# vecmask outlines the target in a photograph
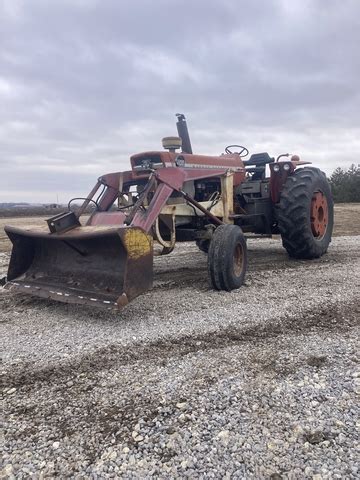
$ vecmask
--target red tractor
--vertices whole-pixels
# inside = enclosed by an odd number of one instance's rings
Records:
[[[209,278],[214,289],[228,291],[239,288],[244,281],[247,265],[246,234],[250,232],[256,236],[269,236],[281,233],[283,245],[292,258],[315,259],[326,253],[331,239],[333,224],[333,203],[330,188],[324,173],[302,161],[295,155],[284,154],[274,158],[267,153],[256,153],[245,159],[249,153],[246,147],[238,145],[227,146],[223,154],[215,156],[193,154],[184,114],[177,114],[178,137],[163,138],[164,151],[152,151],[136,154],[130,158],[131,170],[102,175],[77,212],[70,210],[47,220],[47,226],[23,230],[8,225],[5,230],[13,244],[13,248],[5,287],[27,293],[70,303],[89,304],[108,308],[121,307],[152,286],[154,241],[162,247],[161,254],[170,254],[177,241],[195,241],[200,250],[207,253]],[[94,207],[90,216],[84,217],[90,203]]]

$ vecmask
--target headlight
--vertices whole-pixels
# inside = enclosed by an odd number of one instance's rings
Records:
[[[288,163],[284,163],[283,168],[285,171],[289,171],[290,169],[290,164]]]
[[[141,167],[144,169],[150,169],[152,165],[150,159],[143,159],[141,163]]]
[[[275,172],[279,172],[280,168],[280,165],[279,164],[275,164],[273,168],[274,173]]]
[[[185,167],[185,159],[182,155],[178,155],[175,159],[175,162],[176,166],[181,167]]]

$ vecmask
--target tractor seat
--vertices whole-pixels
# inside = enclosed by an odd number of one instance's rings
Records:
[[[270,157],[268,153],[267,152],[263,152],[263,153],[252,154],[250,158],[248,160],[244,160],[243,162],[245,166],[251,165],[260,166],[264,166],[267,164],[272,163],[274,162],[274,158]]]

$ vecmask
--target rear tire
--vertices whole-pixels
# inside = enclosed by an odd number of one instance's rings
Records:
[[[333,201],[330,187],[324,173],[316,168],[307,167],[295,171],[286,181],[280,196],[280,201],[276,208],[277,212],[278,225],[282,238],[283,245],[290,257],[302,259],[311,259],[320,257],[327,251],[331,238],[333,227]]]
[[[217,290],[224,290],[229,291],[239,288],[244,282],[247,266],[247,251],[246,240],[240,226],[226,224],[217,227],[212,237],[209,248],[208,255],[208,269],[211,285]]]

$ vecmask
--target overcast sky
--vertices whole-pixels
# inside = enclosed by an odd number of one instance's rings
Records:
[[[176,134],[174,113],[183,112],[187,116],[194,152],[219,155],[227,144],[239,143],[248,147],[251,152],[267,151],[273,156],[284,152],[297,153],[305,160],[314,162],[329,174],[336,167],[359,163],[360,141],[360,0],[37,0],[0,0],[0,201],[57,201],[66,202],[69,197],[87,194],[101,173],[128,169],[128,158],[132,153],[160,148],[162,136]]]

